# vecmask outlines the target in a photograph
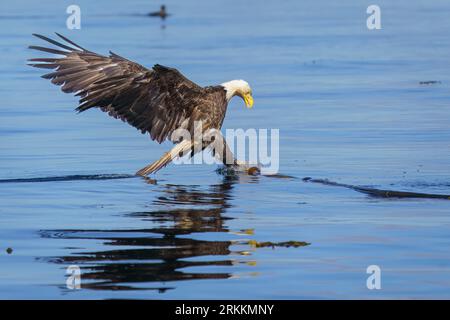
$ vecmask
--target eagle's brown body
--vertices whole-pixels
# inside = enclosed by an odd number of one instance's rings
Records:
[[[79,104],[76,110],[82,112],[91,108],[98,108],[112,116],[128,123],[144,133],[148,133],[152,139],[160,143],[168,139],[173,141],[172,134],[175,130],[182,128],[194,134],[194,122],[202,122],[202,131],[221,128],[227,108],[226,90],[222,85],[202,87],[196,84],[185,77],[176,69],[156,64],[152,69],[148,69],[134,62],[110,52],[110,56],[103,56],[85,49],[66,38],[58,34],[67,44],[60,43],[40,35],[36,36],[60,48],[57,49],[34,46],[29,48],[63,56],[62,57],[30,59],[32,66],[41,68],[54,69],[54,71],[42,76],[57,85],[61,85],[63,92],[74,93],[80,97]],[[158,162],[139,171],[143,175],[157,171],[174,159],[166,154]],[[175,150],[181,154],[193,149],[194,145],[186,142]],[[225,144],[224,151],[220,156],[224,158],[225,152],[231,152]]]

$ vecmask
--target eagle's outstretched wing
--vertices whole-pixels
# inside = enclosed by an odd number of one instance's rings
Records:
[[[189,126],[193,123],[195,115],[194,109],[198,101],[202,100],[204,89],[183,76],[178,70],[159,65],[155,65],[151,70],[110,52],[110,56],[103,56],[87,50],[61,35],[56,34],[68,44],[61,43],[41,35],[34,34],[39,38],[59,47],[58,49],[35,46],[29,48],[63,56],[58,58],[35,58],[30,60],[30,66],[55,70],[47,74],[42,77],[50,80],[57,85],[61,85],[64,92],[72,92],[81,97],[77,111],[81,112],[93,107],[98,107],[112,116],[123,120],[145,133],[149,133],[152,139],[160,143],[170,136],[173,131],[181,127],[190,130]]]

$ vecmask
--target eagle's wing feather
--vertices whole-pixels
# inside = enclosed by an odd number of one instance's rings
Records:
[[[86,50],[65,37],[56,34],[68,44],[61,43],[41,35],[34,35],[58,47],[57,49],[35,46],[29,46],[33,49],[63,56],[59,58],[35,58],[29,60],[31,66],[55,70],[43,76],[57,85],[61,85],[64,92],[71,92],[80,97],[79,104],[77,111],[81,112],[93,107],[98,107],[112,116],[127,122],[144,133],[148,132],[153,140],[161,142],[170,137],[171,133],[183,124],[189,131],[194,119],[196,102],[201,101],[204,93],[204,89],[183,76],[178,70],[159,65],[155,65],[152,69],[148,69],[138,64],[111,52],[109,56],[105,56]]]

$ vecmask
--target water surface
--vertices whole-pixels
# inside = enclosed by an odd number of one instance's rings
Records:
[[[431,199],[390,199],[376,198],[344,188],[307,183],[300,178],[310,177],[375,188],[415,192],[450,194],[450,66],[449,5],[448,1],[377,1],[382,10],[382,30],[369,31],[366,27],[368,1],[226,1],[165,2],[173,15],[163,22],[143,15],[157,6],[145,1],[77,1],[82,9],[82,30],[65,29],[67,1],[36,3],[21,0],[0,4],[0,96],[0,179],[22,179],[0,183],[0,298],[47,298],[68,299],[147,298],[154,299],[195,298],[278,299],[329,298],[450,298],[450,201]],[[237,98],[229,106],[224,128],[280,128],[280,173],[297,178],[226,176],[215,173],[216,165],[169,166],[156,175],[157,184],[132,176],[136,170],[157,159],[170,145],[159,145],[127,125],[95,110],[75,115],[76,100],[39,77],[42,71],[26,67],[25,60],[36,55],[25,47],[41,43],[31,33],[50,35],[56,30],[95,52],[107,53],[108,49],[148,66],[158,63],[179,68],[187,77],[204,86],[238,78],[249,80],[254,92],[255,108],[249,112]],[[382,290],[366,289],[366,267],[377,264],[382,269]],[[71,264],[82,268],[82,290],[66,289],[66,269]],[[420,85],[420,81],[440,81],[431,85]]]

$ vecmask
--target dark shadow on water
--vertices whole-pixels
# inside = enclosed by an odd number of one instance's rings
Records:
[[[52,15],[0,15],[0,20],[33,20],[51,19],[55,19],[59,17],[60,16]]]
[[[142,220],[142,226],[150,225],[150,228],[122,230],[44,230],[39,233],[46,238],[91,240],[96,243],[100,242],[102,250],[90,251],[79,249],[65,256],[45,258],[47,262],[65,265],[79,265],[82,272],[82,287],[97,290],[157,290],[161,293],[174,288],[164,283],[172,281],[204,279],[225,279],[231,277],[231,272],[224,272],[222,268],[247,261],[230,257],[232,241],[220,240],[216,241],[195,239],[192,234],[207,233],[228,233],[226,210],[230,207],[231,193],[233,186],[237,181],[238,177],[224,177],[222,183],[206,187],[166,185],[154,187],[161,193],[151,206],[155,210],[128,213],[124,215]],[[220,267],[219,272],[211,268],[209,272],[203,268],[198,272],[193,267]],[[239,252],[233,252],[239,256]],[[242,259],[248,259],[244,255]]]
[[[92,180],[109,180],[122,179],[135,178],[139,176],[127,174],[95,174],[93,175],[77,175],[55,176],[46,177],[26,178],[2,179],[0,179],[0,183],[27,183],[48,182],[69,181]]]
[[[306,177],[302,179],[305,182],[315,183],[330,186],[342,187],[366,194],[372,197],[379,198],[414,198],[431,199],[435,199],[450,200],[450,194],[440,194],[428,193],[414,192],[393,190],[379,189],[371,187],[367,187],[347,184],[334,182],[327,179],[314,179],[310,177]]]

